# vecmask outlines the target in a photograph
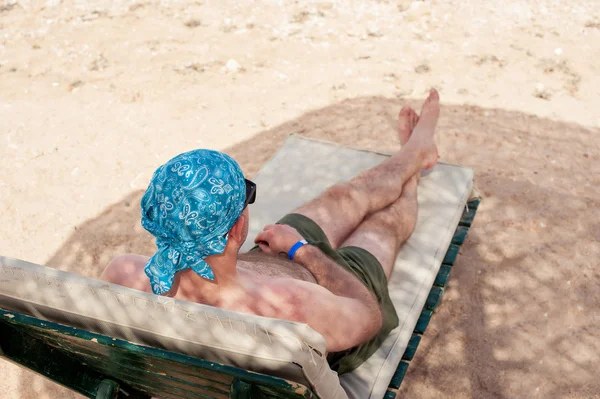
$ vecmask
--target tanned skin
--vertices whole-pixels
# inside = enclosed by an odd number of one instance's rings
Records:
[[[261,247],[262,253],[238,254],[247,237],[249,214],[247,207],[229,232],[229,238],[223,254],[210,256],[205,259],[212,269],[216,278],[212,281],[202,278],[189,269],[178,273],[172,288],[166,295],[175,298],[253,314],[305,323],[325,337],[328,351],[335,352],[351,348],[372,338],[382,327],[382,315],[375,296],[352,274],[326,256],[316,247],[306,245],[297,250],[292,263],[283,255],[302,237],[293,227],[282,225],[267,225],[254,241]],[[439,114],[439,95],[433,89],[422,107],[420,117],[412,108],[405,107],[400,111],[398,135],[402,146],[401,150],[382,163],[360,174],[348,182],[334,185],[317,198],[294,211],[310,218],[322,228],[334,248],[357,246],[366,249],[379,260],[388,279],[393,270],[394,260],[401,246],[412,233],[416,222],[417,210],[417,181],[420,170],[432,167],[437,161],[437,150],[434,139],[434,132]],[[152,293],[149,279],[143,271],[149,257],[129,254],[117,257],[107,267],[101,276],[103,280]]]

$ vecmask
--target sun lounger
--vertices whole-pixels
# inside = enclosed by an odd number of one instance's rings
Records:
[[[419,182],[419,216],[415,232],[401,250],[390,284],[390,291],[401,322],[372,357],[355,371],[340,377],[328,367],[324,338],[304,324],[255,316],[153,295],[15,259],[0,257],[0,356],[39,373],[88,397],[115,398],[271,398],[372,399],[393,398],[441,294],[457,254],[474,216],[478,200],[471,197],[473,171],[460,167],[440,164]],[[291,136],[255,179],[260,191],[257,202],[252,207],[249,243],[262,228],[338,181],[345,180],[385,159],[384,155]]]

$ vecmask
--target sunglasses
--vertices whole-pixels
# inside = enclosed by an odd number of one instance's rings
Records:
[[[245,179],[246,189],[246,198],[245,200],[243,209],[245,209],[249,204],[253,204],[255,202],[256,198],[256,184],[253,182],[247,179]]]
[[[253,204],[255,202],[256,198],[256,184],[253,182],[247,179],[245,179],[246,191],[246,197],[243,208],[241,209],[245,209],[249,204]],[[226,236],[230,233],[228,232],[223,235],[223,237],[228,237]]]

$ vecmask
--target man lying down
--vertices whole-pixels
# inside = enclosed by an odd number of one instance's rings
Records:
[[[402,108],[399,117],[399,137],[402,149],[382,163],[346,182],[333,185],[320,196],[285,216],[275,224],[265,226],[255,239],[256,246],[247,253],[238,254],[248,234],[249,212],[247,206],[255,201],[256,186],[245,178],[238,164],[227,155],[215,151],[195,150],[179,155],[157,169],[141,202],[142,226],[155,236],[158,250],[151,258],[139,255],[125,255],[115,258],[103,272],[102,278],[107,281],[140,290],[222,308],[308,324],[326,339],[330,366],[340,374],[352,371],[372,355],[399,321],[388,293],[387,284],[399,249],[412,233],[417,217],[417,182],[419,170],[434,167],[438,157],[433,134],[439,114],[439,95],[432,89],[419,116],[409,107]]]

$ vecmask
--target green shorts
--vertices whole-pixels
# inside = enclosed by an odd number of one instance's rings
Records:
[[[355,246],[345,247],[335,250],[331,246],[325,234],[318,224],[309,218],[299,214],[288,214],[276,223],[293,227],[312,245],[317,247],[325,254],[345,269],[352,273],[369,289],[376,295],[382,312],[383,322],[381,329],[373,339],[357,346],[341,352],[329,353],[327,357],[330,367],[341,375],[355,369],[368,359],[381,345],[392,329],[399,325],[399,320],[395,309],[389,295],[387,281],[384,271],[379,261],[370,253],[364,249]],[[251,251],[260,250],[255,246]]]

